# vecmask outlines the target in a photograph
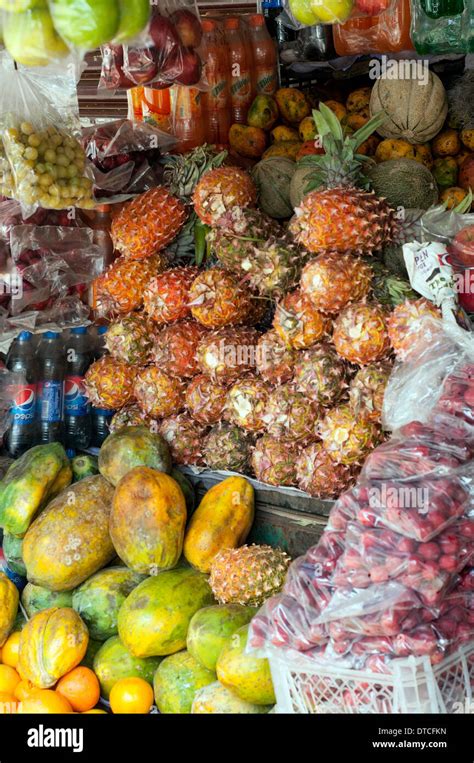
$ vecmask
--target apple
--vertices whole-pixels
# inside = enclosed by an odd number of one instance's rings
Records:
[[[452,243],[452,254],[455,262],[470,267],[474,266],[474,224],[464,228],[456,234]]]
[[[124,47],[123,66],[122,70],[127,80],[133,82],[132,87],[142,86],[153,81],[158,73],[158,67],[151,49],[143,48],[128,48]]]
[[[180,45],[180,40],[177,32],[174,26],[169,19],[158,13],[153,13],[150,27],[150,35],[156,50],[156,54],[160,60],[166,59],[174,48]]]
[[[170,19],[174,25],[180,40],[184,47],[195,48],[199,47],[202,37],[202,29],[200,21],[194,13],[186,9],[180,9],[171,14]]]
[[[200,80],[202,68],[201,59],[195,50],[191,48],[180,48],[175,50],[175,55],[170,57],[171,61],[167,59],[161,73],[168,79],[182,85],[191,86],[197,84]]]

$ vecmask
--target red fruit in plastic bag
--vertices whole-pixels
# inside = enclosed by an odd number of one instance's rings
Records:
[[[174,25],[170,19],[154,11],[151,21],[149,32],[152,40],[159,56],[167,57],[175,46],[180,46],[181,42],[177,31]]]
[[[418,548],[418,553],[422,559],[429,560],[434,560],[439,558],[441,552],[438,544],[433,542],[429,542],[420,544]]]
[[[200,45],[202,37],[202,29],[200,21],[194,13],[187,9],[180,9],[171,14],[170,21],[173,23],[178,36],[183,46],[191,48],[196,48]]]
[[[182,85],[191,86],[197,84],[200,79],[202,70],[201,59],[195,50],[191,48],[185,48],[182,50],[181,73],[176,78],[176,82]]]

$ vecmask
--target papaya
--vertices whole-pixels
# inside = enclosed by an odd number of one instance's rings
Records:
[[[0,484],[0,524],[7,532],[20,536],[24,535],[36,514],[56,495],[62,490],[69,485],[72,479],[72,471],[64,449],[60,444],[55,442],[47,445],[41,445],[31,448],[12,464]]]
[[[13,628],[17,614],[19,599],[19,593],[17,588],[2,571],[0,574],[0,647],[3,645]]]
[[[270,135],[272,143],[279,143],[285,141],[299,141],[299,134],[297,129],[283,125],[278,125],[271,131]]]
[[[113,685],[122,678],[141,678],[152,686],[154,675],[162,659],[161,657],[140,658],[130,654],[117,635],[104,642],[95,655],[93,662],[93,669],[100,683],[101,695],[104,699],[108,700]]]
[[[72,606],[80,615],[87,626],[91,637],[102,642],[117,634],[117,617],[119,609],[131,591],[143,580],[144,576],[125,567],[109,567],[98,572],[87,580],[72,593]]]
[[[174,479],[166,474],[147,467],[137,467],[125,475],[120,481],[115,490],[110,518],[110,534],[118,555],[126,565],[137,572],[152,574],[175,567],[181,557],[187,515],[185,499],[182,490]]]
[[[93,476],[99,473],[98,460],[96,457],[89,455],[82,455],[73,458],[71,463],[73,475],[73,481],[77,482],[90,476]]]
[[[75,588],[114,558],[115,552],[109,532],[109,517],[114,489],[101,475],[82,480],[73,485],[52,501],[31,525],[23,541],[23,555],[29,582],[46,587],[54,591],[67,591]]]
[[[254,491],[252,486],[244,477],[234,476],[226,479],[211,488],[205,495],[189,523],[184,542],[184,555],[191,565],[202,572],[209,572],[214,558],[221,549],[228,548],[237,548],[244,543],[252,526],[254,518]]]
[[[228,688],[244,701],[259,705],[266,705],[275,704],[276,700],[273,685],[269,664],[266,658],[255,657],[251,654],[245,654],[249,626],[245,625],[237,630],[232,636],[229,643],[224,646],[218,658],[216,666],[217,677],[222,684]]]
[[[281,88],[276,92],[275,97],[281,115],[284,120],[291,124],[299,125],[304,118],[310,114],[310,106],[304,94],[295,88]]]
[[[21,632],[19,648],[19,659],[17,669],[22,679],[31,681],[38,688],[50,688],[63,676],[79,664],[85,656],[89,640],[87,628],[77,613],[71,608],[60,608],[55,607],[39,612],[32,617]]]
[[[196,507],[196,499],[194,487],[190,481],[177,467],[174,467],[171,472],[170,476],[177,482],[181,489],[185,498],[188,518],[190,518]]]
[[[261,706],[249,703],[241,699],[230,690],[217,681],[208,685],[197,691],[191,710],[191,714],[261,714],[268,713],[272,706]]]
[[[279,114],[277,103],[270,95],[259,94],[254,99],[249,109],[247,116],[247,124],[250,126],[260,128],[264,130],[271,130],[278,120]]]
[[[266,135],[264,130],[259,127],[253,127],[240,124],[233,124],[229,131],[229,142],[230,146],[234,151],[242,156],[249,158],[259,158],[265,150],[266,142]]]
[[[14,572],[22,577],[26,577],[26,568],[22,556],[22,538],[11,534],[12,533],[5,532],[3,538],[3,550],[5,559],[9,568]]]
[[[80,664],[82,666],[87,667],[93,670],[93,665],[95,657],[97,653],[102,646],[104,642],[89,638],[89,640],[86,652]]]
[[[155,674],[153,683],[155,700],[159,712],[163,714],[189,714],[197,691],[208,684],[215,682],[216,676],[214,672],[206,669],[186,651],[182,651],[167,657],[161,662]]]
[[[18,608],[17,614],[11,630],[11,633],[22,630],[28,621],[27,620],[21,608]]]
[[[265,159],[272,157],[285,157],[294,161],[296,161],[296,157],[302,146],[301,141],[287,140],[286,140],[272,144],[264,153],[262,158]]]
[[[168,444],[158,433],[152,432],[145,426],[126,426],[109,435],[104,442],[99,453],[99,472],[115,487],[125,474],[139,466],[146,466],[168,474],[170,473],[172,465],[170,450]]]
[[[224,646],[229,643],[233,633],[242,626],[249,623],[259,609],[236,604],[228,604],[207,607],[199,610],[192,618],[189,627],[187,638],[187,650],[199,663],[209,670],[215,671],[218,657]]]
[[[299,137],[302,142],[313,141],[313,144],[317,135],[317,131],[316,124],[312,116],[308,116],[303,119],[299,125],[298,130]]]
[[[179,568],[171,571],[167,571],[146,579],[135,588],[122,605],[118,617],[118,630],[121,641],[132,654],[138,657],[165,656],[185,649],[188,628],[192,616],[202,607],[215,603],[206,576],[190,568]]]
[[[72,607],[72,592],[68,591],[59,592],[55,592],[43,587],[28,583],[25,587],[21,595],[21,602],[29,618],[33,617],[36,613],[54,607]]]

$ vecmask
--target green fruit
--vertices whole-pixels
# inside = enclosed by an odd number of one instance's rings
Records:
[[[277,103],[271,96],[262,94],[255,97],[249,109],[247,117],[247,122],[249,126],[256,127],[266,130],[271,130],[278,120],[279,114]]]
[[[150,17],[150,5],[149,0],[119,0],[120,16],[120,23],[118,31],[114,39],[114,43],[124,43],[131,40],[142,32],[146,26]]]
[[[248,624],[259,609],[236,604],[226,604],[206,607],[198,611],[191,620],[189,627],[187,639],[187,648],[190,654],[200,663],[209,670],[215,671],[217,660],[224,646],[228,644],[234,632],[242,626]]]
[[[99,473],[98,460],[96,457],[88,455],[82,455],[73,458],[71,464],[73,472],[73,482],[77,482],[90,476],[93,476]]]
[[[261,706],[249,703],[241,699],[232,691],[224,686],[218,681],[201,689],[197,692],[191,710],[191,714],[264,714],[269,712],[272,706]]]
[[[36,67],[48,65],[52,60],[65,57],[70,51],[55,29],[50,13],[46,7],[34,7],[22,13],[13,13],[6,16],[4,21],[3,32],[5,46],[12,57],[19,63],[23,65]]]
[[[134,589],[121,607],[118,617],[118,628],[120,637],[126,648],[138,657],[165,656],[185,649],[188,628],[191,619],[196,612],[203,607],[215,602],[206,576],[192,569],[179,568],[174,570],[162,572],[156,576],[147,578]]]
[[[276,701],[269,664],[267,659],[245,654],[249,626],[247,625],[235,631],[230,641],[222,650],[217,661],[216,670],[219,681],[244,701],[259,705],[275,704]]]
[[[89,638],[87,650],[85,656],[80,664],[93,670],[93,665],[96,654],[101,648],[104,642]]]
[[[11,632],[21,631],[28,621],[27,620],[21,608],[19,608],[14,622],[12,627]]]
[[[294,213],[290,198],[290,188],[292,179],[296,171],[297,165],[291,158],[273,156],[263,159],[255,165],[251,173],[259,193],[259,207],[265,213],[274,218],[288,218]]]
[[[21,13],[28,10],[38,8],[45,8],[47,4],[45,0],[0,0],[0,9],[7,11],[11,13]]]
[[[22,557],[22,538],[11,534],[12,533],[5,532],[3,538],[3,550],[6,562],[11,570],[22,577],[26,577],[26,569]]]
[[[93,669],[96,674],[100,684],[102,697],[108,700],[111,689],[116,682],[123,678],[138,677],[153,685],[153,678],[162,658],[154,657],[141,659],[132,655],[124,646],[118,637],[114,636],[106,641],[96,653],[93,663]]]
[[[154,679],[154,689],[155,701],[159,711],[164,714],[189,714],[196,692],[203,687],[215,681],[216,677],[215,673],[205,668],[186,651],[183,651],[165,658],[156,671]]]
[[[189,519],[193,513],[196,507],[196,498],[194,488],[192,484],[182,473],[178,468],[173,468],[170,475],[179,485],[185,498],[188,518]]]
[[[59,592],[55,592],[43,587],[28,583],[23,590],[21,597],[21,602],[29,618],[33,617],[37,612],[54,607],[72,607],[72,591]]]
[[[428,168],[414,160],[399,158],[379,163],[370,168],[367,172],[376,195],[384,198],[395,211],[398,207],[427,209],[436,203],[438,196],[438,191],[434,177]]]
[[[136,586],[144,580],[145,576],[130,570],[126,567],[109,567],[98,572],[92,576],[75,590],[72,597],[72,605],[87,625],[91,638],[103,641],[117,634],[117,621],[118,611],[127,597]]]
[[[92,50],[111,41],[115,36],[119,28],[120,18],[119,3],[115,0],[49,0],[50,9],[56,30],[69,44],[84,50]]]
[[[99,456],[99,471],[112,485],[116,486],[122,477],[133,469],[140,466],[146,466],[169,474],[172,467],[170,451],[166,442],[159,434],[153,433],[146,426],[131,426],[120,429],[107,437],[101,448]]]

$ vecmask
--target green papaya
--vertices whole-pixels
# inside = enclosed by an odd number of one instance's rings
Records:
[[[188,520],[196,509],[196,498],[194,488],[192,484],[178,468],[174,467],[169,475],[179,484],[185,498]]]
[[[99,471],[115,487],[123,476],[135,468],[141,466],[146,466],[168,474],[170,473],[172,466],[170,450],[168,445],[159,433],[153,433],[145,426],[128,426],[120,429],[108,436],[102,445],[99,455]]]
[[[190,568],[177,568],[146,579],[135,588],[122,605],[118,617],[118,629],[120,638],[130,652],[139,657],[164,656],[183,650],[186,646],[187,632],[191,618],[200,609],[215,602],[206,576]]]
[[[218,681],[204,687],[197,692],[194,699],[191,711],[192,714],[264,714],[270,712],[272,705],[265,706],[253,704],[241,699],[233,692]]]
[[[123,678],[138,677],[153,685],[153,677],[161,661],[160,657],[139,658],[131,654],[122,643],[118,636],[114,636],[106,641],[97,652],[93,661],[93,669],[99,681],[101,689],[101,695],[104,699],[108,700],[111,689],[116,682]]]
[[[98,652],[103,646],[103,642],[90,638],[89,639],[87,650],[85,655],[80,665],[90,668],[92,671],[95,657]]]
[[[26,577],[26,568],[22,556],[22,538],[11,534],[12,533],[5,532],[3,538],[3,550],[6,562],[11,570],[22,577]]]
[[[276,702],[272,679],[268,659],[245,653],[247,642],[249,625],[245,625],[233,634],[230,641],[222,650],[217,661],[216,670],[219,681],[244,701],[259,705],[270,705]]]
[[[160,664],[154,676],[154,691],[155,701],[160,713],[165,714],[189,714],[196,692],[203,687],[215,681],[216,677],[215,673],[205,668],[186,651],[182,651],[167,657]]]
[[[242,626],[248,624],[259,609],[236,604],[227,604],[207,607],[200,610],[194,615],[190,622],[187,639],[187,648],[189,653],[201,664],[209,670],[215,671],[218,657],[224,646],[229,643],[233,633]]]
[[[93,476],[99,473],[98,460],[96,457],[89,455],[82,455],[73,458],[71,463],[73,474],[73,481],[77,482],[90,476]]]
[[[72,595],[72,607],[78,612],[88,628],[91,638],[103,641],[117,634],[117,616],[120,608],[127,597],[136,586],[146,577],[123,566],[121,567],[109,567],[100,571],[93,575],[75,590]]]
[[[23,590],[21,597],[21,602],[29,618],[33,617],[37,612],[54,607],[72,607],[72,591],[55,592],[43,587],[28,583]]]
[[[0,485],[0,525],[8,532],[20,536],[25,534],[36,514],[54,497],[71,483],[72,477],[72,471],[64,449],[60,444],[55,442],[47,445],[40,445],[30,449],[11,465]]]

